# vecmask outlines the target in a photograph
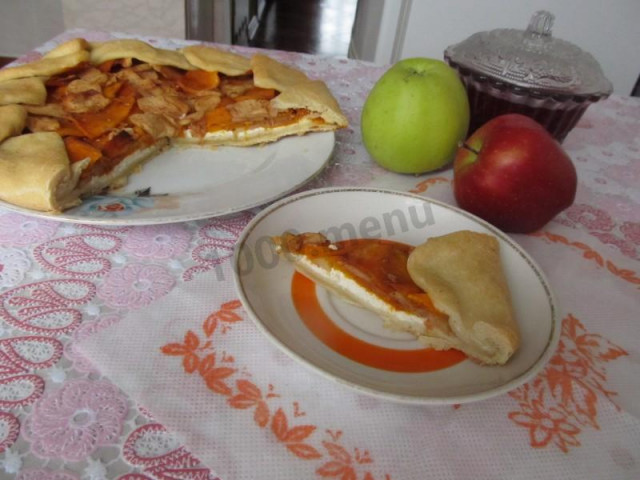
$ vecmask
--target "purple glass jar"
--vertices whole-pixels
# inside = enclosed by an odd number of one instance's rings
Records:
[[[493,117],[507,113],[520,113],[533,118],[541,124],[561,143],[591,104],[609,96],[612,91],[612,85],[593,56],[569,42],[552,37],[551,30],[554,18],[549,12],[539,11],[534,14],[526,30],[500,29],[477,33],[457,44],[448,47],[444,54],[445,61],[459,72],[468,92],[471,114],[470,134]]]

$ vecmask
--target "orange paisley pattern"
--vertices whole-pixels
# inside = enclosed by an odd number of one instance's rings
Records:
[[[609,272],[625,281],[636,285],[640,285],[640,277],[632,270],[619,267],[612,262],[606,259],[596,251],[584,243],[572,241],[566,237],[561,235],[543,231],[529,234],[536,237],[540,237],[552,243],[559,243],[579,250],[583,252],[583,257],[596,263],[599,267],[604,268]]]
[[[233,356],[216,348],[215,339],[230,332],[234,323],[244,320],[236,311],[242,306],[237,299],[221,305],[220,309],[207,317],[203,323],[201,334],[188,329],[181,341],[164,345],[160,349],[165,355],[181,357],[184,371],[188,374],[199,374],[212,393],[225,396],[230,409],[250,413],[257,428],[268,430],[275,441],[298,459],[318,462],[315,472],[319,478],[336,478],[342,480],[376,480],[370,468],[374,462],[368,451],[360,448],[349,449],[342,444],[342,430],[321,429],[316,425],[299,422],[306,414],[298,401],[288,402],[278,394],[275,385],[260,386],[246,378],[251,376],[245,367],[239,369]],[[577,318],[570,314],[563,320],[561,337],[557,351],[541,374],[531,381],[508,394],[517,401],[518,408],[508,413],[508,418],[517,425],[528,430],[529,442],[532,448],[556,447],[566,453],[573,447],[581,446],[579,435],[586,428],[600,429],[597,419],[599,401],[607,400],[620,410],[613,400],[617,393],[606,388],[607,373],[605,364],[629,353],[598,334],[589,333]],[[385,473],[379,480],[391,480],[391,475]]]
[[[451,181],[445,177],[432,177],[417,183],[415,187],[408,191],[416,194],[425,192],[429,188],[433,185],[441,183],[448,183]]]
[[[580,446],[579,435],[585,427],[600,429],[597,419],[598,402],[603,399],[612,403],[619,410],[613,399],[618,394],[605,387],[607,376],[605,363],[629,354],[620,347],[610,342],[600,335],[589,333],[578,319],[570,314],[563,320],[561,338],[556,352],[542,373],[532,381],[509,393],[518,403],[519,409],[509,413],[508,417],[516,424],[529,430],[529,444],[536,449],[552,445],[567,453],[571,447]]]
[[[242,306],[238,299],[222,304],[220,309],[207,317],[203,323],[201,334],[188,329],[180,342],[170,343],[161,347],[161,352],[169,356],[182,357],[182,365],[186,374],[199,374],[212,393],[225,396],[229,407],[238,411],[245,411],[252,415],[257,428],[268,429],[273,439],[298,459],[318,462],[315,471],[318,477],[345,480],[393,480],[389,474],[375,477],[371,471],[373,460],[368,451],[360,448],[349,449],[341,443],[342,431],[324,430],[315,425],[298,423],[298,419],[306,415],[299,402],[295,401],[288,405],[277,392],[274,385],[259,386],[244,377],[249,376],[246,368],[239,368],[231,354],[217,349],[215,341],[219,335],[226,335],[236,322],[242,321],[242,317],[235,311]]]

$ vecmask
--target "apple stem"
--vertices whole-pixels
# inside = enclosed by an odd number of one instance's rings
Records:
[[[468,144],[464,142],[462,142],[460,146],[472,152],[477,155],[479,154],[479,151],[475,149]]]

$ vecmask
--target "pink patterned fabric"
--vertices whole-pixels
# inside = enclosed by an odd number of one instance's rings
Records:
[[[190,478],[204,480],[213,480],[218,478],[196,458],[180,445],[176,438],[161,425],[151,423],[136,429],[127,439],[123,448],[123,455],[129,463],[143,469],[154,478],[172,480],[172,472],[180,471],[184,478]]]
[[[19,473],[15,480],[80,480],[78,476],[74,474],[65,472],[54,471],[42,469],[31,469]]]
[[[96,372],[95,368],[92,364],[82,353],[77,350],[77,342],[89,337],[98,331],[113,325],[119,321],[120,317],[116,315],[105,315],[92,322],[87,322],[83,323],[73,332],[72,339],[65,347],[64,352],[65,357],[69,359],[73,364],[74,368],[79,372],[88,373]]]
[[[175,281],[169,272],[163,267],[155,265],[132,264],[116,270],[112,270],[105,278],[103,285],[98,292],[98,296],[108,305],[115,308],[140,308],[165,295],[173,288]]]
[[[23,279],[27,271],[31,265],[31,262],[23,251],[11,248],[4,248],[0,246],[0,287],[11,287],[20,283]]]
[[[42,220],[38,220],[22,215],[14,213],[5,213],[0,216],[0,244],[22,247],[32,245],[47,240],[54,234],[58,227],[57,222]]]
[[[42,458],[61,458],[71,461],[80,461],[90,455],[97,447],[116,443],[122,430],[123,421],[128,411],[127,397],[110,383],[104,381],[70,380],[57,390],[53,390],[46,395],[36,404],[24,427],[24,435],[31,443],[31,451]]]
[[[8,324],[16,328],[35,334],[57,336],[72,332],[81,323],[82,313],[75,308],[89,302],[95,295],[96,288],[94,284],[84,280],[66,279],[56,279],[24,284],[6,291],[0,295],[0,317]]]
[[[0,412],[0,452],[2,452],[9,448],[16,440],[20,431],[20,425],[18,419],[13,414],[6,412]]]
[[[569,226],[578,226],[586,228],[590,233],[604,243],[617,248],[626,256],[636,259],[640,259],[640,222],[626,221],[620,224],[604,209],[599,209],[591,205],[585,204],[575,204],[562,215],[562,224]]]
[[[106,274],[111,268],[111,262],[107,259],[108,255],[114,254],[120,250],[122,242],[116,235],[100,232],[58,237],[38,245],[34,249],[34,256],[37,262],[46,270],[61,275],[68,275],[77,278],[93,278]]]
[[[188,247],[191,236],[190,231],[181,224],[168,224],[170,225],[147,226],[143,226],[136,229],[127,237],[123,246],[125,250],[131,252],[134,256],[143,258],[164,259],[172,258],[180,255],[185,252]]]

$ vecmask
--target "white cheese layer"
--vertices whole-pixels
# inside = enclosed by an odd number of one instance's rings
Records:
[[[378,314],[386,320],[385,325],[389,328],[410,332],[416,335],[423,335],[427,333],[424,318],[396,308],[368,290],[339,270],[332,268],[328,270],[317,265],[302,255],[294,255],[296,263],[302,271],[307,271],[309,275],[317,279],[324,286],[338,293],[346,296],[356,303]]]
[[[135,152],[127,157],[115,166],[112,171],[104,175],[91,178],[87,183],[83,183],[77,186],[74,192],[74,196],[86,196],[98,193],[107,188],[118,188],[126,184],[128,177],[134,170],[145,162],[149,160],[169,145],[167,139],[163,139],[150,146]]]
[[[325,124],[315,122],[308,118],[303,118],[294,123],[280,126],[266,128],[262,127],[235,130],[217,130],[212,132],[208,132],[202,137],[198,137],[190,130],[185,130],[184,137],[171,139],[175,144],[186,143],[194,144],[197,143],[216,145],[235,145],[239,146],[270,142],[289,135],[300,135],[312,131],[319,131],[331,129]]]

